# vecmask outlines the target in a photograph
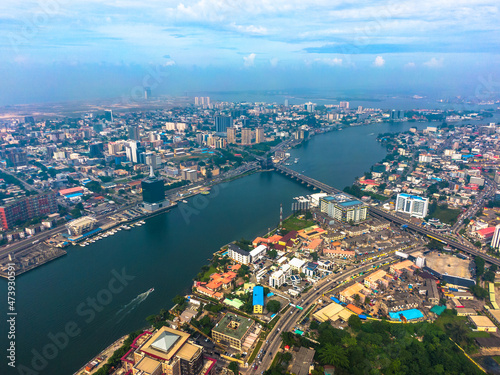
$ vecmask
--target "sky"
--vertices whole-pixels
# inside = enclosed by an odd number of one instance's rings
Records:
[[[497,92],[500,88],[500,25],[499,2],[492,0],[423,0],[419,1],[303,0],[44,0],[33,1],[1,0],[0,8],[0,105],[48,101],[70,100],[129,95],[140,86],[151,86],[157,94],[179,94],[216,91],[309,89],[367,93],[386,92],[414,94],[447,93],[472,96],[485,81]]]

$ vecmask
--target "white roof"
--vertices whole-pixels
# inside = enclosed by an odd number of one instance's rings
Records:
[[[283,272],[287,272],[290,268],[290,265],[288,264],[284,264],[281,268],[281,269]]]
[[[289,259],[285,256],[281,257],[281,258],[277,260],[278,265],[279,264],[283,263]]]
[[[290,266],[297,268],[301,268],[305,263],[306,262],[302,260],[297,258],[294,258],[289,262]]]
[[[164,331],[158,337],[151,345],[152,348],[165,352],[166,354],[169,350],[175,343],[179,338],[180,336],[177,335],[170,332]]]
[[[254,249],[251,252],[250,250],[250,255],[253,257],[260,255],[262,252],[266,251],[267,247],[264,245],[260,245]]]
[[[271,275],[272,278],[281,278],[279,277],[283,276],[283,271],[281,270],[279,270],[274,272]]]

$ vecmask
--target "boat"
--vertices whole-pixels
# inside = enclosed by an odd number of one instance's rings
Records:
[[[299,159],[300,158],[295,158],[294,161],[294,163],[298,163]]]
[[[188,203],[187,200],[183,200],[180,202],[187,204]]]
[[[208,191],[201,191],[200,194],[204,195],[208,195],[211,193]]]
[[[149,293],[154,291],[154,288],[150,288],[148,291]]]
[[[126,225],[122,225],[122,227],[123,229],[128,231],[128,230],[132,229],[130,227]]]
[[[142,223],[140,224],[145,224],[147,223],[143,220],[139,221]]]

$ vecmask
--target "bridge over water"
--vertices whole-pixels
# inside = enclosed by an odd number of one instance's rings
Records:
[[[457,240],[451,239],[420,225],[414,224],[402,218],[377,207],[369,206],[369,214],[375,217],[380,217],[400,225],[407,225],[407,228],[414,231],[441,242],[442,243],[473,256],[480,256],[489,263],[500,266],[500,260],[482,252],[458,242]],[[322,191],[328,194],[334,194],[343,192],[326,184],[279,164],[274,164],[274,168],[279,172],[284,174],[290,177]],[[359,199],[355,197],[351,197],[354,199]]]

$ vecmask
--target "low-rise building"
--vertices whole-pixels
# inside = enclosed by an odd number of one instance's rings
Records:
[[[468,317],[469,321],[477,328],[475,329],[479,331],[492,332],[497,332],[497,328],[495,324],[486,316],[474,315]]]

